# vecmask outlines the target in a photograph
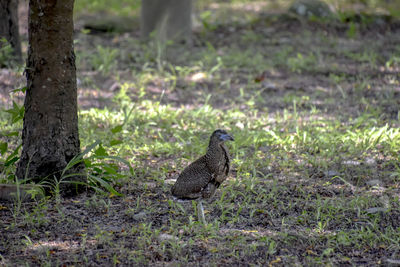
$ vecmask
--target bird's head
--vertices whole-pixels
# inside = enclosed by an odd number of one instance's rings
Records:
[[[210,139],[210,143],[213,142],[221,143],[229,140],[234,141],[234,138],[230,135],[224,130],[218,129],[213,132]]]

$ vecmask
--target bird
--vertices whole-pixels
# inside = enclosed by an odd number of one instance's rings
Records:
[[[182,200],[198,200],[197,209],[198,218],[204,225],[206,224],[202,202],[202,199],[209,199],[213,197],[217,189],[228,177],[230,170],[230,164],[231,162],[228,149],[225,145],[225,141],[234,141],[234,138],[225,131],[226,130],[216,129],[211,135],[206,153],[186,167],[180,174],[171,189],[172,196]]]

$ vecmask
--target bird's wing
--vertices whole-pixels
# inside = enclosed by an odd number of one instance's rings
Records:
[[[225,163],[225,175],[228,175],[230,171],[230,158],[229,153],[225,145],[223,145],[222,148],[224,153]]]
[[[175,184],[172,189],[172,193],[176,196],[182,198],[197,198],[201,196],[201,192],[213,178],[206,165],[204,160],[200,158],[185,168],[179,176]]]

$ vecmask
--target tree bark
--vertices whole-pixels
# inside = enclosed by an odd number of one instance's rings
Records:
[[[72,195],[78,193],[82,187],[78,186],[74,182],[85,182],[85,175],[75,175],[64,179],[65,175],[61,178],[61,173],[73,157],[80,153],[80,143],[78,131],[76,71],[73,43],[73,10],[74,0],[45,0],[41,1],[31,0],[29,4],[29,46],[26,72],[27,82],[27,88],[24,106],[25,112],[22,136],[23,149],[17,168],[16,174],[19,179],[29,178],[36,182],[45,180],[51,182],[63,180],[60,186],[62,195]],[[83,173],[83,164],[77,164],[65,174]]]
[[[0,0],[0,38],[5,38],[12,46],[15,59],[18,62],[22,62],[21,47],[19,34],[18,23],[18,0]],[[2,45],[0,42],[0,49]]]
[[[149,38],[151,33],[155,31],[157,32],[157,37],[163,41],[169,40],[180,41],[190,41],[192,32],[192,23],[191,19],[192,7],[192,0],[142,0],[141,15],[141,34],[143,38]]]

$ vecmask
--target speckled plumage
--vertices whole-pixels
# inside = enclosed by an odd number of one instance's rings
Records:
[[[179,176],[171,191],[174,196],[181,199],[186,199],[211,198],[214,194],[216,190],[224,180],[226,180],[230,170],[230,158],[228,150],[224,143],[226,140],[232,140],[234,139],[223,130],[215,130],[211,136],[206,154],[195,161],[185,168]]]

